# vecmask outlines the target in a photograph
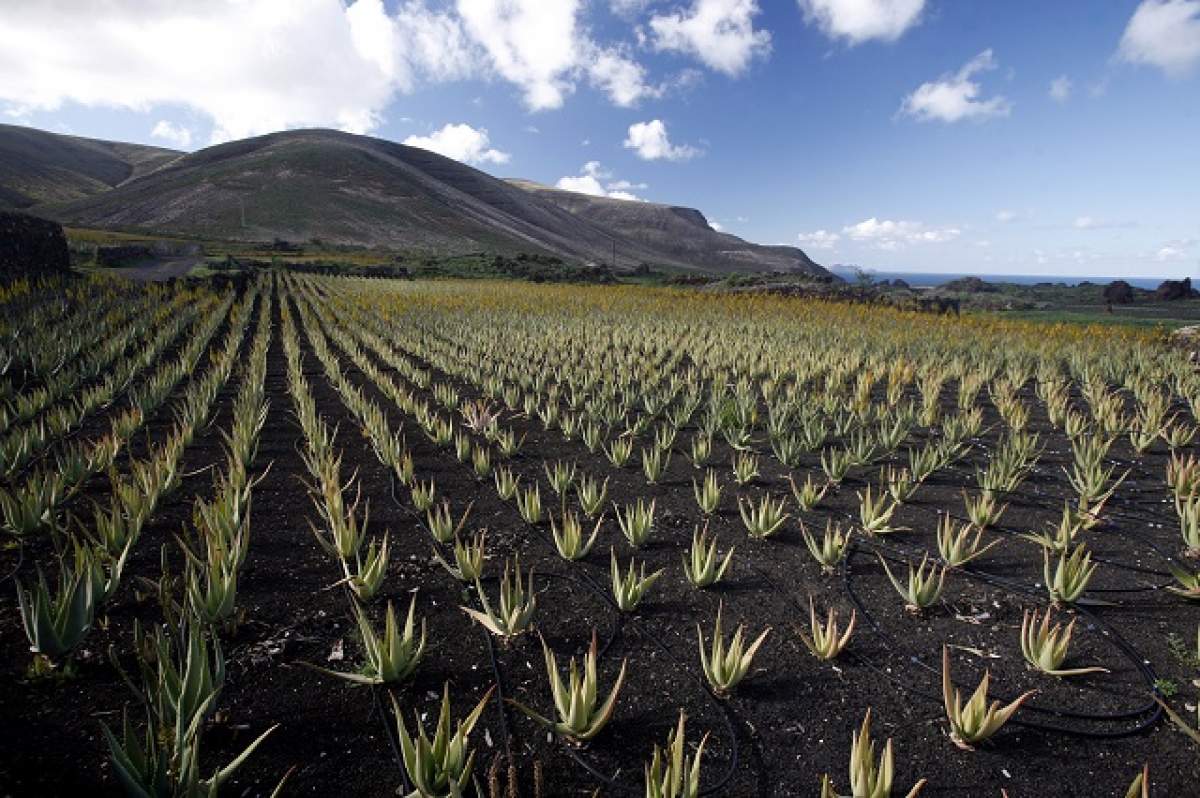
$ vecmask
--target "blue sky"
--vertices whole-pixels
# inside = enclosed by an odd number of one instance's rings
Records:
[[[0,8],[0,119],[71,133],[194,149],[218,141],[290,127],[331,126],[433,148],[499,176],[519,176],[576,190],[698,207],[720,228],[758,242],[802,245],[819,263],[852,263],[883,270],[1157,277],[1198,276],[1200,260],[1200,0],[1007,0],[386,0],[117,0],[103,5],[85,0],[17,1]]]

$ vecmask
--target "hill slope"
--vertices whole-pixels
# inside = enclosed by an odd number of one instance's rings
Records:
[[[148,173],[178,158],[182,153],[167,149],[68,136],[20,126],[0,125],[0,205],[23,209],[40,203],[66,201],[103,193],[127,181]]]
[[[761,247],[713,231],[698,211],[641,203],[619,203],[635,207],[609,208],[615,201],[591,202],[584,196],[577,202],[563,192],[504,181],[436,153],[379,139],[325,130],[286,131],[215,146],[180,157],[165,166],[100,193],[37,207],[40,213],[80,226],[148,230],[230,240],[313,240],[454,254],[480,251],[552,253],[573,261],[608,263],[615,242],[618,267],[642,263],[713,270],[788,269],[825,277],[828,273],[794,248]]]
[[[701,212],[690,208],[593,196],[549,187],[526,180],[509,180],[509,182],[621,237],[640,242],[677,261],[690,263],[701,268],[729,269],[734,268],[808,271],[821,268],[798,248],[786,246],[766,246],[749,243],[736,236],[714,230]]]

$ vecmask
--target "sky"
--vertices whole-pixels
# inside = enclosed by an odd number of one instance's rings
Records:
[[[1162,278],[1200,275],[1200,0],[412,0],[3,0],[0,4],[0,121],[73,134],[195,150],[219,142],[288,128],[332,127],[432,149],[498,176],[525,178],[571,190],[700,208],[715,227],[761,243],[798,245],[819,262],[893,271]]]

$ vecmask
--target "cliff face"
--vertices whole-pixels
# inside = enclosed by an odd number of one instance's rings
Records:
[[[7,280],[69,273],[70,264],[67,242],[61,226],[57,223],[25,214],[0,211],[0,280]]]

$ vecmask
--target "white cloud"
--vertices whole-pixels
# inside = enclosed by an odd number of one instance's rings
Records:
[[[653,160],[664,159],[674,161],[686,160],[701,154],[700,150],[690,145],[675,145],[670,142],[665,125],[661,120],[655,119],[648,122],[635,123],[629,127],[627,139],[622,143],[625,148],[634,150],[638,157],[644,160]]]
[[[1200,0],[1143,0],[1135,10],[1126,27],[1119,46],[1118,56],[1129,63],[1151,65],[1159,68],[1169,75],[1178,77],[1188,73],[1200,60]]]
[[[211,119],[214,142],[295,127],[333,127],[356,133],[375,131],[393,98],[427,83],[494,75],[517,86],[530,110],[560,107],[580,79],[588,79],[619,105],[630,105],[666,90],[649,84],[644,68],[621,45],[595,43],[580,23],[584,0],[438,0],[263,0],[46,0],[0,4],[0,114],[23,119],[38,111],[55,111],[65,103],[146,111],[162,105],[182,106]]]
[[[756,0],[695,0],[689,9],[676,9],[670,13],[653,16],[649,22],[654,48],[661,51],[673,51],[692,55],[711,68],[732,76],[742,73],[755,57],[765,57],[771,50],[771,34],[764,30],[755,30],[752,20],[759,12]]]
[[[800,233],[797,238],[800,244],[814,249],[830,250],[833,249],[841,237],[838,233],[821,229],[811,233]]]
[[[464,65],[464,41],[452,21],[427,11],[422,0],[408,0],[393,18],[379,0],[274,0],[246,3],[235,0],[192,0],[94,3],[89,0],[56,0],[38,3],[5,3],[0,10],[0,102],[51,112],[67,102],[144,111],[158,104],[177,104],[193,109],[212,119],[214,140],[224,140],[298,126],[328,126],[359,133],[374,130],[394,92],[410,90],[418,75],[439,78],[460,73]]]
[[[1076,218],[1073,223],[1073,227],[1080,230],[1098,230],[1111,229],[1132,228],[1137,227],[1137,223],[1133,221],[1109,220],[1101,220],[1089,215],[1081,215]]]
[[[624,180],[610,181],[606,186],[604,182],[612,178],[612,173],[601,166],[600,162],[592,160],[586,163],[581,167],[579,176],[563,176],[556,183],[556,188],[594,196],[633,201],[643,201],[627,189],[633,188],[647,188],[645,183],[635,184]]]
[[[581,7],[580,0],[556,0],[548,3],[541,0],[458,0],[457,9],[468,32],[487,51],[493,70],[522,89],[526,106],[532,111],[559,108],[574,88],[571,75],[579,60],[577,15]]]
[[[1061,103],[1066,102],[1069,98],[1073,88],[1073,83],[1070,78],[1065,75],[1062,75],[1051,81],[1048,92],[1050,97],[1057,102]]]
[[[1018,219],[1018,214],[1014,211],[1006,209],[1003,209],[996,212],[995,217],[996,221],[1003,223],[1008,223]]]
[[[956,239],[961,233],[961,229],[953,227],[931,228],[919,222],[908,221],[878,220],[875,216],[854,225],[844,227],[842,233],[854,241],[867,244],[883,250],[895,250],[911,244],[930,244],[945,243]]]
[[[188,128],[173,123],[167,120],[159,120],[152,130],[151,137],[163,140],[181,149],[187,149],[191,146],[192,134]]]
[[[614,104],[623,107],[635,106],[641,99],[660,97],[664,91],[662,87],[655,87],[647,84],[645,69],[640,64],[626,56],[619,49],[611,48],[606,50],[596,49],[593,54],[588,69],[589,77],[593,85],[605,92]]]
[[[980,98],[981,84],[971,79],[979,73],[995,69],[997,65],[991,49],[987,49],[965,64],[957,73],[944,75],[935,81],[924,83],[904,100],[901,107],[901,113],[908,114],[921,121],[940,121],[951,123],[966,119],[982,120],[991,117],[1009,115],[1012,106],[1006,98],[997,96],[984,100]]]
[[[709,224],[710,228],[717,232],[724,232],[724,228],[722,224],[714,220],[709,220]]]
[[[926,0],[798,0],[807,22],[814,23],[830,38],[845,38],[852,46],[875,38],[886,42],[895,41],[919,21]]]
[[[1161,262],[1184,259],[1187,253],[1182,249],[1175,246],[1167,245],[1160,248],[1155,255],[1155,259]]]
[[[630,181],[621,179],[608,183],[606,187],[610,191],[615,191],[642,190],[648,188],[648,184],[644,183],[634,183]]]
[[[402,142],[406,145],[426,149],[465,163],[476,164],[486,163],[503,164],[510,160],[509,154],[489,147],[489,137],[486,129],[476,129],[466,124],[447,124],[429,136],[409,136]]]

